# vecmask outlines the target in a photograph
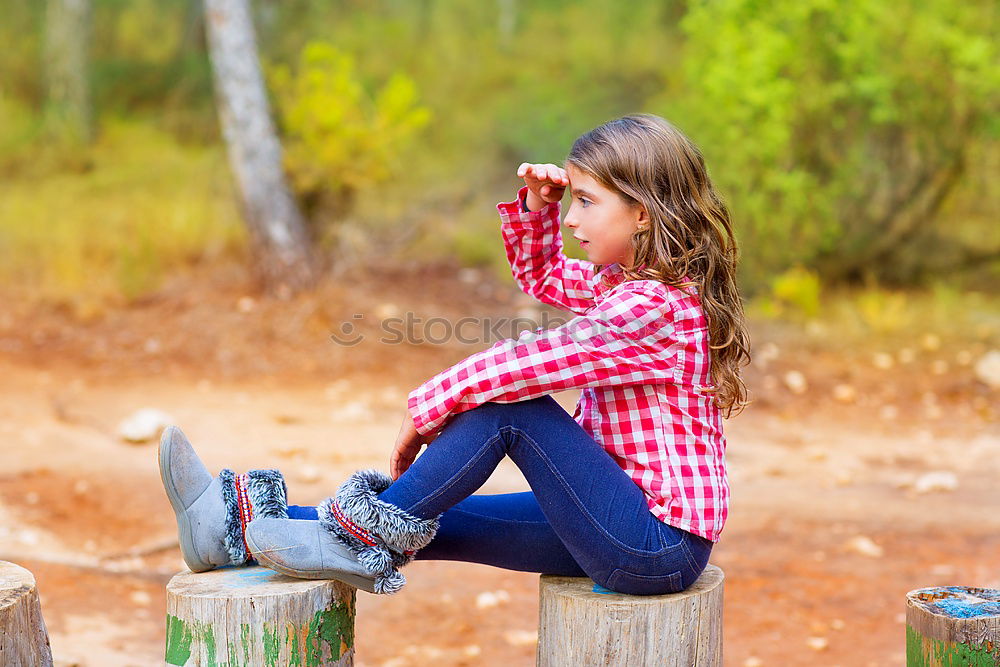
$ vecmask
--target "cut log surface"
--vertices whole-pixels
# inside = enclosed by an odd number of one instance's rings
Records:
[[[540,619],[537,664],[542,667],[554,667],[560,665],[643,665],[717,667],[722,665],[723,570],[710,564],[693,585],[681,593],[655,596],[634,596],[615,593],[596,585],[591,579],[541,575],[540,580]]]
[[[907,594],[906,650],[908,667],[940,667],[957,665],[979,667],[1000,665],[1000,590],[955,586],[918,589]]]
[[[226,568],[198,574],[186,572],[173,576],[167,587],[167,613],[166,664],[191,666],[266,667],[289,665],[316,667],[353,665],[354,653],[355,589],[338,581],[294,579],[261,567]]]
[[[52,656],[47,631],[42,615],[34,577],[29,571],[12,563],[0,560],[0,665],[7,667],[47,667],[52,665]]]

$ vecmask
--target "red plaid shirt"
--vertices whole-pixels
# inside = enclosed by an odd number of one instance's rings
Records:
[[[650,511],[662,521],[717,542],[727,516],[729,491],[724,458],[726,444],[720,412],[704,389],[711,389],[707,327],[694,286],[687,291],[650,280],[624,281],[620,265],[612,264],[595,273],[594,263],[566,257],[562,252],[559,203],[550,204],[535,212],[522,211],[523,188],[516,201],[498,204],[506,250],[517,284],[540,301],[578,315],[560,327],[523,332],[517,340],[505,339],[436,375],[409,394],[407,405],[420,434],[436,432],[449,417],[488,402],[516,402],[570,389],[583,390],[572,417],[600,444],[645,493]]]

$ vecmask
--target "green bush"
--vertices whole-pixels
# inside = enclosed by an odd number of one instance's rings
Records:
[[[789,314],[813,319],[819,315],[821,306],[821,287],[818,275],[814,272],[799,266],[795,266],[772,279],[770,296],[773,301],[775,309],[778,314]]]
[[[171,136],[142,124],[120,122],[106,124],[97,143],[86,151],[87,171],[23,175],[0,182],[0,281],[26,290],[44,301],[65,303],[81,315],[97,313],[106,303],[128,301],[156,287],[166,273],[202,259],[240,251],[246,235],[237,210],[224,152],[217,147],[179,147]]]
[[[368,93],[359,77],[353,57],[326,43],[312,42],[303,49],[296,69],[279,64],[272,68],[270,77],[283,134],[286,166],[296,190],[307,203],[312,215],[344,216],[351,208],[356,191],[385,182],[402,170],[401,155],[414,141],[418,133],[430,120],[430,110],[418,104],[416,86],[412,79],[400,73],[394,74],[373,94]]]
[[[997,43],[990,31],[995,21],[995,4],[987,1],[791,0],[763,3],[752,0],[720,0],[692,5],[682,24],[688,37],[684,59],[685,87],[682,99],[658,99],[656,106],[677,117],[701,145],[735,215],[751,282],[762,283],[768,274],[800,263],[815,269],[825,281],[859,281],[867,277],[900,282],[918,281],[936,263],[928,248],[946,249],[956,243],[955,222],[983,228],[984,221],[957,221],[944,214],[953,196],[985,201],[995,214],[999,203],[997,187],[963,176],[979,167],[968,162],[980,145],[989,145],[995,158],[1000,125],[996,110],[1000,80]],[[959,266],[983,248],[965,245],[953,257]]]

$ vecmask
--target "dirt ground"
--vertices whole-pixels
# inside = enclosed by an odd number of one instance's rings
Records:
[[[119,422],[141,407],[163,409],[189,435],[210,468],[280,467],[288,477],[293,504],[315,503],[330,493],[345,475],[360,467],[385,467],[411,389],[446,366],[494,341],[379,343],[380,324],[390,317],[489,318],[558,316],[484,273],[447,267],[403,266],[355,275],[356,286],[329,285],[308,296],[284,299],[254,295],[238,267],[194,270],[138,303],[80,320],[70,307],[37,307],[12,294],[0,302],[0,559],[21,563],[36,575],[57,664],[91,666],[163,664],[165,583],[181,568],[174,521],[157,476],[155,442],[128,445],[118,435]],[[976,331],[958,340],[923,331],[911,341],[843,341],[835,335],[808,337],[797,327],[754,323],[755,362],[746,373],[757,402],[726,425],[732,499],[730,519],[710,560],[725,570],[725,665],[903,665],[904,593],[915,588],[950,584],[1000,588],[1000,430],[997,425],[997,396],[972,373],[975,360],[998,345],[996,330]],[[358,595],[357,666],[532,665],[537,621],[537,576],[462,563],[416,562],[407,567],[408,588],[394,596]],[[502,465],[483,492],[527,490],[515,466]],[[329,337],[349,322],[363,339],[353,346],[334,344]],[[569,391],[556,397],[571,412],[577,394]]]

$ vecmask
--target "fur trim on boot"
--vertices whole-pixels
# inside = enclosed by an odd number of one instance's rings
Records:
[[[370,574],[376,578],[375,587],[377,593],[396,593],[405,583],[405,578],[397,569],[413,560],[415,552],[430,543],[439,528],[439,518],[427,519],[416,517],[396,506],[378,499],[377,495],[393,484],[390,477],[376,470],[362,470],[353,474],[341,486],[334,497],[327,498],[317,508],[321,525],[350,550]]]
[[[287,518],[287,488],[282,475],[279,470],[251,470],[245,474],[246,496],[245,502],[249,502],[249,515],[241,518],[240,505],[236,482],[237,475],[231,469],[223,469],[219,475],[226,512],[224,544],[231,560],[232,565],[242,565],[251,560],[244,537],[245,525],[254,518]]]

